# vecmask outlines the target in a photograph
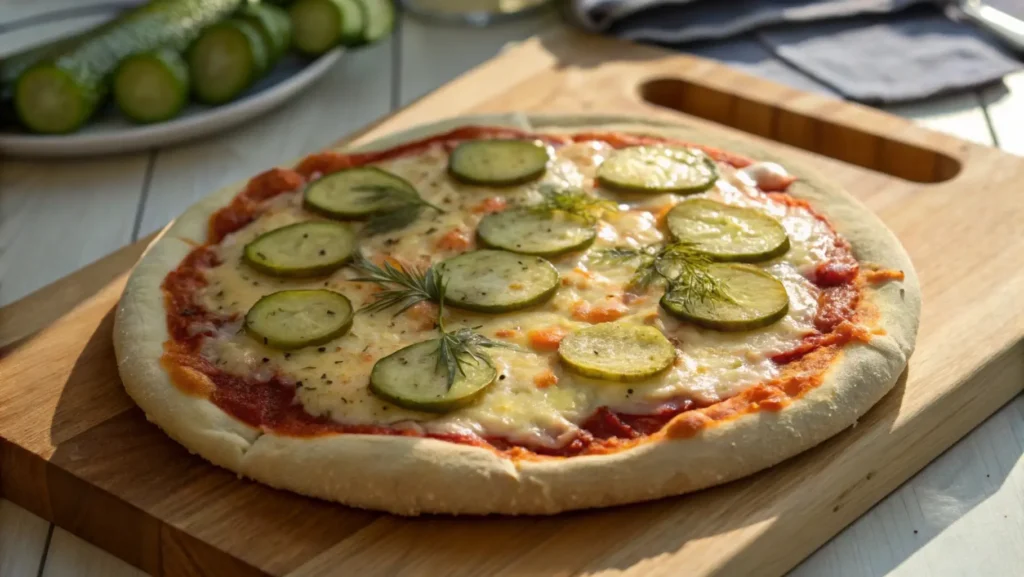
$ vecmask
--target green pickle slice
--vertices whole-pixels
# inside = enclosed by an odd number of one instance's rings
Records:
[[[615,151],[597,168],[597,180],[602,186],[626,191],[658,194],[665,193],[691,194],[701,192],[710,188],[718,178],[718,171],[714,162],[698,149],[660,146],[632,146]]]
[[[374,188],[391,188],[408,194],[408,196],[418,198],[418,193],[412,184],[398,176],[375,167],[358,167],[343,170],[326,175],[307,186],[304,192],[304,205],[306,209],[328,217],[342,219],[364,219],[380,213],[391,211],[406,205],[409,200],[393,196],[384,196],[372,194]]]
[[[584,376],[607,380],[627,382],[650,378],[668,369],[676,358],[676,349],[659,330],[650,326],[615,322],[593,325],[579,330],[567,336],[561,341],[558,351],[562,362],[573,371]]]
[[[448,169],[451,176],[462,183],[487,186],[511,186],[535,180],[543,175],[550,157],[546,146],[537,141],[495,139],[464,142],[456,147],[450,155]]]
[[[488,247],[501,249],[522,254],[540,256],[555,256],[588,248],[594,241],[597,235],[594,227],[583,218],[560,211],[554,211],[543,213],[527,210],[509,210],[485,216],[478,225],[477,234],[480,241]]]
[[[246,331],[254,338],[273,348],[284,350],[290,350],[323,344],[345,334],[352,325],[353,309],[349,300],[342,294],[324,289],[310,290],[284,290],[265,296],[255,303],[246,314],[244,325]]]
[[[529,307],[546,301],[553,296],[559,285],[559,275],[554,266],[543,258],[498,250],[479,250],[462,254],[439,263],[437,267],[446,284],[445,303],[462,309],[488,313],[509,312]]]
[[[773,276],[751,265],[726,263],[716,263],[709,266],[709,272],[723,284],[731,300],[714,299],[694,300],[670,290],[661,298],[661,306],[673,316],[705,328],[721,331],[746,331],[769,326],[785,317],[789,309],[789,298],[784,284]]]
[[[667,214],[666,221],[670,232],[678,240],[693,243],[698,249],[718,261],[755,262],[769,260],[785,254],[790,249],[790,241],[787,232],[780,222],[761,210],[729,205],[709,199],[700,198],[686,200],[678,204]]]
[[[371,372],[369,389],[377,396],[394,404],[407,409],[439,413],[451,411],[472,404],[497,377],[497,370],[488,364],[469,357],[462,357],[462,372],[457,375],[449,390],[446,370],[436,364],[440,339],[432,339],[405,347],[377,361]]]
[[[342,267],[351,259],[356,249],[356,235],[348,225],[331,222],[303,222],[272,230],[261,235],[244,247],[243,260],[251,267],[270,276],[296,278],[326,275]]]

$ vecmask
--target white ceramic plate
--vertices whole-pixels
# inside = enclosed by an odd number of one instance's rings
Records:
[[[177,143],[218,132],[260,115],[290,99],[327,73],[344,53],[340,47],[312,61],[288,53],[268,74],[237,100],[215,107],[192,103],[176,119],[152,125],[135,125],[121,116],[113,105],[109,104],[77,132],[66,135],[38,135],[0,130],[0,155],[19,157],[55,157],[86,156],[143,150]],[[32,18],[29,26],[18,27],[17,31],[5,31],[0,26],[0,41],[5,49],[12,44],[12,37],[32,37],[37,42],[40,35],[53,36],[54,21],[43,19],[38,25]],[[75,22],[61,22],[60,32],[82,28],[83,16],[79,13],[74,16]],[[96,14],[87,14],[91,24],[97,22]],[[108,12],[100,21],[113,15]],[[3,49],[0,53],[14,51]]]

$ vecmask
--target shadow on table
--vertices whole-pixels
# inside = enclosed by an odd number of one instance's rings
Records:
[[[1024,455],[1024,438],[1015,441],[1011,427],[1024,419],[1024,396],[1019,395],[945,451],[874,507],[852,523],[827,544],[810,556],[794,570],[793,577],[809,577],[834,573],[834,558],[839,547],[829,550],[833,544],[843,543],[845,551],[854,546],[860,563],[854,573],[866,577],[882,577],[906,562],[920,549],[940,535],[997,492],[1008,480],[1015,467]],[[1020,374],[1024,367],[1019,359],[1024,358],[1024,342],[1006,352],[971,380],[975,382],[998,378],[1001,371],[1010,370]],[[968,559],[974,550],[967,545],[961,550],[944,552],[952,557],[966,555]],[[977,560],[958,565],[970,574],[980,570]],[[980,445],[987,437],[1004,441],[991,446]],[[961,574],[950,566],[950,574]],[[845,555],[847,562],[853,556]]]

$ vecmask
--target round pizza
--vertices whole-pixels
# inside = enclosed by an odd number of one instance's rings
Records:
[[[321,152],[215,193],[190,209],[153,242],[130,276],[117,310],[114,340],[123,385],[150,420],[191,451],[216,464],[268,485],[353,506],[405,514],[544,514],[642,501],[699,490],[768,468],[848,428],[895,384],[914,346],[920,307],[919,289],[910,261],[895,237],[875,216],[833,183],[777,156],[699,129],[625,118],[505,115],[469,117],[417,128],[361,148]]]

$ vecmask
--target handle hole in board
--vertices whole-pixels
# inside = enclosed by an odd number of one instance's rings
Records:
[[[933,184],[950,180],[961,171],[961,162],[943,153],[861,130],[857,128],[810,116],[678,78],[655,78],[642,83],[639,88],[641,98],[651,104],[681,112],[871,170],[913,182]]]

